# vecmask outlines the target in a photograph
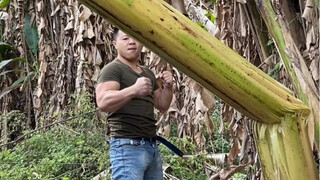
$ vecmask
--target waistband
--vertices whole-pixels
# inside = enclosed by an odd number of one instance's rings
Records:
[[[152,142],[156,142],[157,141],[157,137],[148,138],[146,137],[140,137],[132,138],[118,137],[111,137],[110,140],[115,139],[125,139],[134,140],[143,141]]]
[[[178,155],[178,156],[182,157],[183,156],[183,152],[181,150],[171,143],[164,138],[160,136],[155,136],[157,137],[147,138],[143,137],[131,138],[125,138],[111,137],[111,139],[109,140],[116,139],[127,139],[132,140],[145,141],[155,143],[157,141],[161,142],[163,144],[168,148]]]
[[[157,137],[148,138],[142,137],[139,137],[135,138],[131,138],[131,139],[143,141],[154,142],[156,142],[157,138]]]

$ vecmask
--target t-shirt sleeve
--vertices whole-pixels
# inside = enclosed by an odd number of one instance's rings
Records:
[[[114,63],[109,63],[111,64],[106,65],[101,71],[98,78],[98,84],[109,81],[115,81],[120,83],[121,77],[121,71],[119,67]]]

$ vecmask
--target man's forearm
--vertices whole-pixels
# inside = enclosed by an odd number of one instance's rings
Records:
[[[157,108],[161,111],[167,111],[170,106],[172,100],[173,94],[172,87],[168,88],[164,87],[166,88],[162,89],[159,97],[159,108]]]

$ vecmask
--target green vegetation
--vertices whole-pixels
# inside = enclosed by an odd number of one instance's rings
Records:
[[[0,76],[6,76],[9,74],[19,75],[20,73],[20,78],[19,78],[12,83],[9,87],[7,87],[0,91],[0,98],[12,91],[12,90],[21,87],[23,91],[27,86],[31,79],[35,76],[37,72],[35,68],[28,63],[26,59],[19,57],[15,57],[17,56],[15,53],[15,48],[9,44],[4,42],[0,42],[0,69],[1,71]],[[33,71],[29,71],[29,72],[26,70],[21,68],[21,67],[17,69],[14,67],[17,66],[17,62],[23,63],[26,67],[27,66],[31,67]],[[8,69],[5,69],[6,66],[11,66],[9,65],[13,66]],[[15,66],[13,64],[16,63]]]
[[[55,114],[46,120],[47,123],[66,120],[65,122],[47,127],[33,133],[25,130],[26,126],[20,127],[14,125],[25,124],[26,118],[23,113],[14,111],[5,116],[0,114],[0,122],[6,118],[9,126],[14,128],[9,129],[11,135],[19,136],[24,135],[26,139],[18,143],[11,149],[0,151],[0,179],[61,179],[65,180],[70,179],[91,179],[106,169],[110,168],[109,155],[108,153],[109,145],[106,140],[105,131],[105,120],[98,121],[95,106],[92,102],[93,97],[87,94],[83,94],[81,98],[71,95],[65,111],[59,114]],[[206,158],[204,154],[198,155],[197,148],[190,138],[183,138],[171,137],[169,140],[183,150],[185,154],[195,156],[192,158],[178,158],[167,148],[163,145],[160,145],[160,149],[164,162],[168,167],[165,172],[180,179],[196,179],[203,180],[208,178],[205,172],[205,163],[212,164],[212,160]],[[213,141],[206,145],[206,153],[217,153],[229,151],[228,139],[225,139],[226,136],[219,135],[218,130],[215,128],[215,134],[210,137],[207,135],[205,136]],[[221,119],[220,108],[217,108],[212,117],[214,123],[218,123]],[[104,179],[110,179],[110,175]]]
[[[61,114],[61,116],[54,115],[53,119],[56,118],[71,119],[64,124],[58,124],[50,127],[44,132],[39,132],[32,134],[25,140],[17,145],[12,149],[0,152],[0,179],[75,179],[81,177],[81,179],[89,179],[93,177],[109,167],[108,150],[108,144],[105,137],[104,129],[97,126],[101,126],[95,116],[95,105],[91,103],[89,95],[84,95],[83,98],[76,99],[71,97],[67,107],[68,111]],[[15,124],[25,121],[25,117],[20,113],[15,113],[18,117],[0,116],[0,119],[12,119]],[[26,130],[25,135],[30,134]],[[10,127],[14,125],[10,124]]]
[[[9,4],[10,0],[0,0],[0,8],[4,8]]]
[[[228,127],[229,126],[229,122],[223,124],[223,130],[221,134],[219,131],[219,125],[221,122],[222,117],[221,112],[222,112],[221,107],[222,109],[220,101],[216,101],[216,107],[212,115],[211,119],[213,120],[214,128],[213,132],[214,132],[212,137],[207,136],[206,138],[209,142],[211,144],[207,146],[207,150],[208,152],[217,153],[229,153],[230,151],[230,143],[231,139]]]
[[[58,126],[42,134],[40,133],[34,135],[29,139],[18,145],[12,150],[4,151],[0,153],[0,179],[49,179],[51,178],[58,179],[67,177],[73,179],[80,176],[84,179],[89,179],[105,169],[109,167],[108,152],[107,154],[108,145],[102,132],[90,135],[80,134],[76,134]]]
[[[167,148],[163,145],[160,145],[160,151],[163,158],[163,163],[169,165],[168,169],[167,167],[166,173],[168,173],[180,179],[190,180],[199,179],[197,180],[202,180],[207,179],[207,177],[205,173],[204,164],[205,162],[209,162],[211,160],[206,159],[205,156],[198,155],[193,158],[184,159],[179,157],[173,158],[173,153]],[[185,138],[183,139],[175,137],[171,137],[169,140],[178,147],[183,150],[185,154],[195,154],[196,152],[196,147],[189,138]]]

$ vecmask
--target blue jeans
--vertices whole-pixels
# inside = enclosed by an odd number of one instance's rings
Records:
[[[112,174],[112,179],[117,180],[163,180],[162,163],[158,146],[155,142],[146,141],[142,140],[137,140],[121,138],[111,138],[110,143],[110,158]]]

